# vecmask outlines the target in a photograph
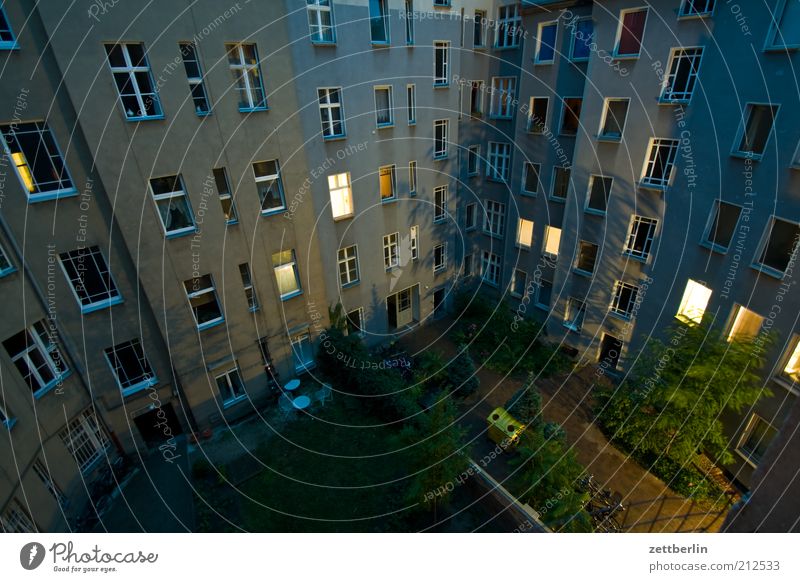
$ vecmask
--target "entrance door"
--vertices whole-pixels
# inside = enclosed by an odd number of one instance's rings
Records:
[[[621,340],[609,334],[604,334],[601,341],[600,350],[598,361],[603,368],[616,369],[620,356],[623,344]]]
[[[412,298],[411,288],[402,291],[397,294],[397,327],[399,328],[411,324],[413,321]]]
[[[155,408],[134,418],[134,422],[140,433],[148,448],[155,447],[172,437],[181,434],[183,432],[179,421],[171,403],[166,403],[159,408]]]
[[[441,317],[444,313],[445,288],[441,288],[434,291],[433,296],[433,317],[436,318]]]

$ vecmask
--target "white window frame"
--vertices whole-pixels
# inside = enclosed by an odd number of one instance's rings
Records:
[[[507,142],[489,142],[486,169],[486,176],[488,180],[499,182],[507,182],[509,176],[511,165],[511,144]]]
[[[286,203],[279,160],[273,159],[271,160],[262,160],[251,164],[251,167],[256,185],[256,189],[259,197],[260,212],[262,216],[270,216],[282,212],[286,210]],[[262,182],[269,182],[274,180],[281,202],[280,206],[268,209],[263,208],[264,203],[258,190],[258,184]],[[275,169],[275,173],[269,174],[259,175],[256,170],[256,165],[264,163],[268,164],[274,161]]]
[[[600,245],[597,244],[590,241],[580,239],[578,242],[575,265],[572,271],[581,275],[590,277],[594,275],[597,265],[600,252]],[[594,246],[596,250],[592,267],[592,271],[588,271],[579,267],[581,260],[581,247],[582,243]]]
[[[293,360],[300,360],[299,356],[304,356],[302,350],[299,350],[295,347],[299,345],[304,345],[307,343],[309,350],[308,358],[304,359],[300,362],[295,364],[295,373],[303,373],[313,369],[316,365],[313,352],[314,348],[310,333],[308,330],[294,335],[291,339],[292,355]]]
[[[234,85],[240,98],[239,107],[240,112],[262,111],[268,109],[267,97],[260,66],[260,61],[256,43],[232,42],[225,44],[226,54],[231,55],[234,48],[238,57],[238,62],[232,64],[228,58],[228,66],[234,77],[235,83]],[[252,64],[246,62],[244,46],[252,47],[256,62]],[[260,102],[256,102],[256,94],[259,90],[263,98]],[[258,87],[251,83],[251,73],[258,82]],[[243,87],[239,87],[240,79],[243,83]],[[241,98],[246,95],[246,102]]]
[[[409,241],[410,257],[412,261],[418,260],[419,256],[419,225],[415,225],[410,227],[409,236]]]
[[[139,338],[131,338],[133,339],[112,346],[104,350],[104,356],[108,365],[111,370],[121,394],[125,397],[129,396],[158,383],[157,377],[147,357],[141,342]],[[141,378],[135,382],[128,378],[128,370],[124,370],[121,360],[118,360],[120,364],[120,370],[125,372],[126,379],[121,378],[118,370],[114,362],[114,355],[126,349],[132,349],[140,366]]]
[[[509,287],[509,294],[514,297],[520,298],[525,296],[527,285],[528,274],[521,269],[514,269],[512,275]],[[518,280],[518,273],[521,273],[523,277],[522,293],[516,293],[516,287]]]
[[[571,166],[557,166],[555,164],[552,168],[551,177],[551,182],[549,199],[563,203],[568,199],[572,181],[571,178]],[[567,191],[564,197],[555,196],[557,169],[562,169],[568,171],[567,186]]]
[[[124,107],[117,82],[113,81],[120,105],[127,120],[134,121],[153,119],[160,119],[164,117],[157,86],[153,78],[147,51],[143,43],[139,42],[105,43],[106,53],[106,60],[112,75],[127,75],[129,85],[139,107],[139,113],[146,112],[145,100],[151,97],[155,111],[153,115],[129,113]],[[143,54],[144,66],[137,66],[132,63],[128,46],[140,46]],[[115,46],[120,46],[125,65],[120,67],[112,66],[109,51]],[[149,80],[151,92],[143,93],[136,76],[137,72],[145,74]]]
[[[716,6],[716,0],[682,0],[678,16],[681,19],[686,19],[706,17],[712,16]],[[691,9],[694,5],[702,3],[700,2],[705,2],[705,9],[692,11]]]
[[[17,367],[17,361],[21,360],[29,371],[31,379],[35,382],[38,388],[29,387],[35,399],[40,398],[54,387],[59,384],[68,376],[70,372],[61,354],[53,336],[44,322],[46,320],[40,320],[22,330],[31,341],[22,351],[12,354],[6,350],[12,363]],[[38,352],[38,357],[44,364],[49,373],[54,377],[47,383],[39,372],[36,363],[30,356],[34,351]],[[22,370],[16,369],[22,376]],[[7,339],[12,339],[16,334]]]
[[[518,217],[517,224],[517,230],[515,238],[515,246],[524,250],[531,250],[533,243],[535,225],[534,221],[523,217]],[[528,241],[522,240],[523,230],[523,226],[525,226],[530,223],[530,236]]]
[[[349,172],[343,172],[341,173],[328,175],[328,183],[332,217],[334,221],[345,220],[354,217],[354,201],[352,191],[351,177]],[[341,207],[341,209],[347,211],[337,214],[337,207]],[[344,182],[341,181],[344,176]]]
[[[273,254],[272,258],[273,268],[273,272],[276,278],[276,285],[281,301],[286,301],[302,294],[303,290],[298,266],[294,249],[287,249]],[[293,276],[296,289],[282,293],[279,284],[280,279],[279,272],[283,272],[291,269]],[[290,253],[288,261],[282,256],[287,253]],[[275,261],[279,261],[277,265]]]
[[[654,218],[633,214],[630,220],[626,240],[623,247],[623,255],[638,260],[645,262],[649,259],[659,224],[659,220]],[[642,252],[636,251],[634,247],[640,228],[646,228],[647,232]]]
[[[586,301],[570,296],[567,300],[565,308],[565,315],[563,323],[564,327],[576,333],[580,333],[582,329],[586,314]]]
[[[800,394],[800,334],[793,334],[787,343],[787,347],[782,354],[778,368],[778,374],[773,378],[788,389],[792,394],[796,395]]]
[[[450,41],[433,41],[434,55],[434,63],[433,84],[434,88],[443,88],[449,86],[450,54]],[[439,58],[442,54],[442,74],[437,76],[437,71]]]
[[[591,55],[591,39],[595,37],[594,22],[592,16],[585,16],[577,18],[570,22],[570,28],[572,31],[572,42],[570,42],[570,49],[569,60],[576,63],[587,62]],[[582,39],[578,39],[577,33],[578,31],[577,22],[586,22],[592,22],[592,31],[589,39]],[[575,56],[575,50],[578,42],[582,42],[587,45],[588,54],[585,56]],[[590,42],[587,44],[586,40]]]
[[[640,286],[634,285],[623,281],[617,280],[612,291],[612,299],[609,309],[610,313],[627,320],[631,319],[636,309],[636,306],[640,296]],[[622,294],[624,290],[630,291],[630,299],[627,306],[620,305],[622,298]]]
[[[330,45],[336,43],[336,32],[333,11],[333,0],[307,0],[307,8],[309,28],[309,38],[313,44]],[[324,23],[323,14],[328,14],[329,24]],[[326,29],[330,31],[330,39],[326,39],[324,32]]]
[[[674,174],[675,166],[679,145],[679,140],[670,138],[650,138],[639,183],[640,187],[653,190],[664,191],[671,185]],[[649,176],[650,173],[655,166],[655,162],[658,157],[658,151],[663,147],[668,149],[667,163],[665,165],[665,175],[661,178],[656,178]]]
[[[608,97],[604,99],[603,110],[600,126],[598,132],[598,139],[604,141],[618,142],[622,141],[627,120],[630,109],[630,98],[625,98]],[[616,103],[626,103],[625,115],[622,120],[617,120],[620,128],[620,132],[619,136],[606,132],[606,125],[610,111],[611,102]]]
[[[501,259],[499,255],[487,251],[483,251],[482,258],[482,278],[483,282],[495,287],[499,287],[500,281],[502,276],[501,269]],[[488,277],[494,273],[495,278],[490,278]]]
[[[480,175],[480,150],[481,148],[480,144],[475,144],[467,147],[467,176],[472,177]],[[474,160],[474,168],[470,169],[470,159]]]
[[[433,121],[434,148],[433,146],[433,159],[444,159],[448,157],[449,121],[447,118]],[[441,139],[437,134],[441,127]],[[442,148],[438,148],[440,144]]]
[[[256,290],[253,281],[252,273],[248,263],[241,263],[239,266],[239,270],[242,281],[243,287],[248,304],[248,310],[251,312],[255,312],[259,310],[260,306]]]
[[[516,77],[510,76],[492,77],[492,86],[490,108],[490,119],[512,119],[516,94]]]
[[[541,164],[528,161],[523,162],[523,172],[521,188],[521,192],[525,195],[530,195],[537,196],[539,192],[539,187],[541,184]],[[536,190],[532,191],[526,188],[529,168],[534,168],[536,172]]]
[[[1,241],[0,242],[0,278],[4,277],[16,271],[17,270],[10,258]]]
[[[542,255],[543,255],[555,261],[558,257],[559,253],[562,234],[562,229],[551,225],[546,225],[544,239],[542,247]],[[557,236],[557,248],[555,253],[547,250],[553,240],[550,240]]]
[[[756,468],[764,459],[755,458],[752,453],[745,450],[743,446],[752,434],[758,422],[763,422],[776,433],[773,437],[777,436],[778,430],[768,421],[757,413],[753,412],[750,417],[737,443],[735,451],[751,466]],[[770,445],[767,442],[767,447]]]
[[[474,118],[481,118],[484,114],[484,80],[474,80],[470,82],[470,116]]]
[[[360,282],[360,272],[358,260],[358,254],[357,245],[353,244],[345,247],[341,247],[337,252],[337,262],[339,283],[342,288],[354,286]]]
[[[245,383],[242,378],[240,369],[238,363],[234,362],[232,367],[226,369],[220,373],[215,373],[214,379],[216,386],[220,393],[220,398],[225,408],[242,401],[248,397]],[[242,393],[237,395],[235,394],[233,376],[237,377],[241,387]],[[220,380],[223,380],[230,394],[223,394],[220,388]]]
[[[526,132],[536,135],[542,135],[547,127],[547,119],[550,115],[550,98],[546,96],[531,96],[529,100],[529,110],[527,119]],[[534,113],[535,109],[534,105],[536,101],[543,101],[546,103],[545,108],[545,115],[544,119],[540,120],[541,129],[535,129],[534,120]]]
[[[701,281],[697,281],[692,279],[688,279],[677,311],[674,317],[685,324],[693,325],[701,323],[708,306],[713,291]],[[702,297],[702,310],[697,300],[698,296]]]
[[[737,303],[735,303],[730,313],[729,319],[725,328],[726,331],[724,335],[727,342],[730,342],[736,340],[745,342],[751,340],[758,335],[763,327],[765,318],[755,311]],[[750,314],[761,319],[759,327],[754,336],[747,336],[747,335],[738,337],[735,335],[737,322],[739,319],[740,315],[748,316],[746,315]]]
[[[16,36],[12,27],[4,6],[0,6],[0,31],[4,31],[10,39],[0,40],[0,50],[14,50],[19,48]]]
[[[515,3],[502,6],[498,6],[498,14],[496,30],[495,49],[511,49],[518,48],[520,43],[522,20],[519,9],[519,3]],[[511,29],[511,36],[512,40],[509,43],[507,29]]]
[[[534,306],[545,311],[550,311],[551,307],[550,302],[552,302],[553,286],[553,282],[546,279],[540,278],[538,282],[535,286],[535,293]],[[550,297],[548,303],[542,303],[542,289],[549,288],[550,290]]]
[[[323,139],[333,139],[346,137],[345,117],[343,103],[343,95],[341,87],[319,87],[317,91]],[[334,115],[337,111],[339,115],[339,124],[341,129],[339,133],[336,133],[335,128],[337,122]],[[332,100],[333,95],[338,96],[338,103]]]
[[[197,226],[191,202],[181,174],[174,175],[153,177],[149,179],[148,184],[156,209],[157,214],[165,237],[172,238],[195,232],[197,231]],[[167,201],[168,206],[172,206],[172,199],[180,199],[185,203],[191,225],[169,230],[160,209],[159,202]],[[174,178],[175,186],[179,186],[179,189],[168,192],[156,193],[153,187],[153,182],[155,181]]]
[[[406,44],[408,47],[415,45],[415,23],[416,15],[413,4],[413,0],[405,0],[405,22]]]
[[[446,220],[448,213],[447,207],[448,201],[448,185],[442,185],[434,188],[434,213],[433,220],[434,224],[443,222]],[[441,195],[442,197],[441,204],[437,200],[437,196]]]
[[[786,271],[781,271],[762,262],[776,223],[779,221],[800,228],[800,222],[794,220],[790,220],[777,215],[771,215],[762,235],[751,265],[752,268],[764,274],[782,280],[786,275]],[[795,254],[793,258],[790,257],[787,268],[791,267],[793,263],[800,254],[800,242],[794,250]]]
[[[226,219],[226,224],[234,224],[238,223],[238,216],[226,168],[221,166],[217,168],[212,168],[212,176],[214,179],[223,212]],[[224,181],[224,189],[220,188],[220,180]]]
[[[639,6],[620,10],[617,29],[614,46],[614,52],[613,54],[615,59],[639,59],[645,35],[647,23],[649,16],[649,6]],[[624,19],[626,15],[633,13],[641,12],[645,11],[645,19],[643,24],[641,37],[639,40],[639,50],[635,53],[620,53],[619,51],[624,25]]]
[[[209,96],[205,84],[203,71],[196,44],[193,42],[180,42],[179,46],[190,89],[190,93],[195,109],[195,114],[202,117],[211,114],[211,106]],[[199,76],[190,74],[190,63],[194,63]],[[205,108],[201,109],[198,105],[198,101],[201,97]],[[196,90],[202,92],[202,95],[196,95]],[[192,58],[188,58],[190,50]]]
[[[732,147],[731,155],[735,157],[741,157],[755,161],[760,161],[767,150],[769,144],[776,132],[776,126],[781,107],[779,103],[757,102],[747,102],[745,106],[745,111],[738,129],[737,136]],[[742,142],[747,131],[747,126],[755,107],[761,107],[774,108],[773,120],[767,137],[764,146],[764,151],[759,154],[754,151],[750,152],[740,149]]]
[[[391,44],[391,37],[390,16],[388,4],[388,0],[377,0],[381,14],[373,15],[370,10],[368,23],[370,27],[370,40],[373,45],[385,46]],[[372,22],[380,20],[381,22],[385,38],[382,40],[376,40],[372,35]],[[369,8],[371,8],[371,3],[369,3]]]
[[[98,246],[89,246],[59,254],[59,261],[65,277],[69,283],[74,296],[82,313],[86,314],[121,303],[123,298],[106,260]],[[90,270],[83,264],[91,264],[99,275],[99,279],[104,282],[105,292],[101,294],[105,298],[92,300],[84,286],[80,274]],[[77,261],[78,265],[72,267],[78,275],[74,280],[65,264]],[[81,288],[85,290],[87,302],[86,303],[77,290]]]
[[[580,134],[582,125],[581,120],[584,105],[582,96],[564,96],[561,100],[561,107],[559,127],[559,136],[576,137]],[[579,100],[581,106],[577,116],[577,126],[574,133],[565,133],[564,126],[567,115],[567,111],[572,109],[568,108],[567,100]]]
[[[487,14],[486,10],[475,9],[474,14],[473,31],[473,49],[486,49],[487,45],[486,41],[487,37],[487,30],[484,26],[487,21]],[[479,43],[475,44],[476,36],[479,40]]]
[[[94,466],[100,459],[105,458],[105,452],[109,446],[110,442],[98,418],[92,413],[91,408],[85,410],[74,418],[59,434],[62,441],[72,457],[76,462],[82,474],[89,474]],[[80,451],[80,459],[78,454]]]
[[[540,22],[537,27],[537,36],[536,40],[534,64],[539,65],[548,65],[554,63],[556,55],[558,52],[558,20],[552,20],[550,21]],[[553,56],[549,59],[541,59],[542,36],[542,32],[546,27],[554,26],[556,32],[552,49],[553,51]]]
[[[409,195],[412,196],[416,195],[417,191],[417,161],[410,161],[408,170],[409,172],[408,179],[409,177]]]
[[[393,163],[389,165],[380,166],[378,171],[379,183],[379,194],[381,197],[381,202],[383,203],[396,201],[398,197],[396,173],[396,167]],[[381,191],[383,173],[388,171],[390,178],[391,196],[385,197]]]
[[[383,236],[384,266],[386,271],[399,267],[399,232],[395,232]]]
[[[787,44],[779,40],[781,28],[780,27],[785,14],[787,3],[792,0],[777,0],[774,12],[770,21],[770,26],[765,43],[764,51],[787,51],[800,49],[800,43]]]
[[[465,231],[472,231],[477,229],[477,203],[469,203],[465,205]],[[470,226],[469,221],[471,217],[472,224]]]
[[[438,273],[447,270],[447,242],[438,244],[433,247],[433,272]],[[437,264],[437,251],[441,248],[441,262]]]
[[[221,323],[225,320],[224,313],[217,293],[213,276],[210,274],[206,274],[184,281],[184,289],[187,296],[187,300],[198,330],[201,331],[217,325]],[[191,303],[191,299],[201,297],[210,293],[215,301],[219,312],[219,316],[206,322],[200,323],[196,315],[195,310]],[[210,286],[190,291],[186,283],[201,279],[206,276],[209,278]]]
[[[712,207],[700,243],[703,246],[715,252],[722,254],[727,254],[739,230],[739,224],[741,220],[743,206],[716,198],[712,203]],[[714,225],[717,220],[720,213],[721,204],[725,204],[739,209],[739,213],[731,235],[731,240],[726,248],[721,245],[710,240]]]
[[[608,209],[608,205],[611,198],[611,194],[614,183],[614,177],[597,174],[590,174],[589,177],[588,186],[584,210],[585,213],[601,216],[606,216]],[[597,179],[603,181],[607,179],[611,181],[606,193],[605,206],[603,210],[598,209],[590,206],[591,202],[591,195],[594,188],[594,184]]]
[[[395,122],[394,116],[393,87],[392,85],[377,85],[373,87],[375,107],[375,113],[376,127],[379,129],[393,127]],[[379,116],[378,93],[384,91],[387,93],[388,105],[388,122],[381,122]]]
[[[505,232],[505,220],[506,204],[496,201],[487,199],[484,203],[484,217],[483,232],[490,236],[502,238]]]
[[[689,103],[698,84],[699,72],[702,62],[705,48],[701,46],[687,46],[671,48],[667,69],[664,77],[660,99],[661,103]],[[677,73],[683,62],[687,62],[690,69],[687,79],[688,90],[676,92],[674,85],[678,78]]]
[[[406,88],[407,90],[406,94],[407,102],[407,125],[411,126],[416,125],[416,84],[407,84]]]

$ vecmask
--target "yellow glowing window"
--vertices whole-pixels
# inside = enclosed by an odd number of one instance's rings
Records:
[[[349,172],[328,176],[328,180],[330,195],[332,213],[334,219],[345,217],[353,214],[353,203]]]
[[[764,318],[752,311],[742,306],[738,306],[734,320],[727,337],[727,341],[740,340],[746,340],[755,338],[760,330]]]
[[[562,229],[550,226],[546,226],[545,237],[544,254],[546,254],[555,257],[558,255],[560,244],[561,234],[561,230]]]
[[[712,293],[712,290],[697,282],[690,279],[687,283],[676,317],[681,320],[688,323],[700,323],[706,309]]]
[[[517,238],[517,245],[527,248],[530,248],[532,244],[533,230],[534,225],[533,221],[520,218],[518,223]]]
[[[384,166],[379,169],[380,194],[382,200],[392,199],[395,195],[395,170],[394,166]]]
[[[800,382],[800,336],[796,336],[795,339],[794,347],[789,357],[783,370],[783,374],[793,381],[796,382]]]

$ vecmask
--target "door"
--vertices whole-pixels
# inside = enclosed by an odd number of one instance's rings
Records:
[[[441,288],[434,291],[433,296],[433,317],[436,318],[441,317],[444,313],[445,288]]]
[[[135,417],[134,422],[148,448],[155,447],[167,440],[182,433],[182,428],[171,403],[167,403],[158,408],[154,408],[151,410]]]
[[[601,341],[600,350],[598,361],[603,368],[616,369],[620,356],[621,351],[623,344],[621,340],[609,334],[604,334]]]
[[[397,294],[397,327],[399,328],[411,324],[413,321],[412,298],[411,288],[402,291]]]

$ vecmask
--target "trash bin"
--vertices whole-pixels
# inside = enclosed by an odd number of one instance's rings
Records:
[[[519,435],[525,430],[525,425],[519,422],[509,413],[502,407],[495,408],[487,419],[488,427],[488,435],[491,440],[506,449],[515,447],[519,441]]]

